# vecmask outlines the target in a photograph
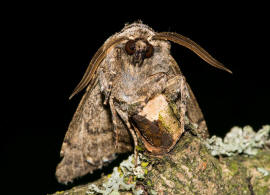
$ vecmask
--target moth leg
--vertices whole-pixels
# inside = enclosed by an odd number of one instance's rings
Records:
[[[194,123],[198,125],[197,132],[197,134],[201,136],[203,138],[208,138],[209,136],[209,134],[206,122],[204,118],[203,114],[195,97],[195,96],[192,91],[188,84],[187,82],[187,84],[188,88],[190,96],[190,97],[187,102],[187,115],[189,119],[192,123]]]
[[[194,94],[191,89],[188,83],[186,81],[186,85],[190,96],[187,100],[187,112],[186,114],[190,122],[194,124],[198,125],[198,127],[195,133],[203,138],[208,138],[209,136],[207,125],[202,112]],[[175,74],[180,75],[182,75],[181,71],[176,61],[175,61],[172,57],[171,60]]]
[[[189,97],[189,94],[188,89],[186,84],[186,80],[184,76],[182,75],[180,78],[180,92],[181,96],[180,107],[180,119],[181,129],[184,130],[185,122],[185,116],[187,109],[187,101]]]
[[[158,75],[158,74],[153,76],[153,80],[156,77],[161,79],[157,82],[157,87],[150,88],[147,94],[147,98],[149,99],[153,97],[156,93],[164,90],[165,88],[165,92],[168,89],[173,89],[169,94],[175,98],[180,96],[181,97],[179,106],[180,114],[179,120],[180,119],[181,128],[184,132],[185,121],[185,117],[187,110],[187,102],[190,96],[186,80],[184,76],[183,75],[179,75],[170,79],[167,81],[166,77],[163,76],[165,75]]]
[[[118,120],[117,116],[118,118],[117,113],[115,107],[113,103],[113,99],[112,95],[109,99],[110,110],[111,110],[112,115],[112,119],[113,127],[115,135],[115,147],[117,150],[119,138],[119,132],[117,126],[117,120]]]
[[[110,96],[111,92],[112,84],[112,82],[109,82],[109,85],[107,91],[106,89],[106,93],[105,94],[104,92],[105,96],[103,104],[106,105],[108,104],[108,100]]]
[[[187,103],[190,97],[190,96],[187,83],[185,77],[182,75],[178,75],[172,78],[173,79],[168,80],[167,85],[165,90],[165,94],[169,102],[175,102],[178,108],[178,115],[182,131],[183,129],[184,131],[185,121],[185,117],[188,109],[187,108]]]
[[[130,132],[134,142],[134,154],[135,162],[135,166],[137,166],[137,162],[138,154],[136,149],[138,145],[138,140],[136,134],[131,125],[129,121],[129,119],[128,114],[117,108],[116,109],[117,113],[119,114],[122,120],[123,120],[127,127],[129,131]]]
[[[180,117],[179,119],[181,123],[182,125],[186,117],[187,117],[190,123],[196,124],[198,126],[195,133],[200,136],[204,138],[206,138],[209,136],[207,126],[200,108],[193,93],[185,79],[186,78],[182,75],[178,75],[168,81],[168,84],[166,89],[165,92],[166,97],[171,101],[175,102],[180,112],[180,114],[179,112]]]
[[[159,73],[152,75],[149,77],[147,79],[144,83],[144,85],[140,90],[138,93],[141,94],[145,94],[145,102],[147,102],[152,98],[158,94],[159,94],[166,89],[168,78],[167,80],[167,75],[163,73]]]
[[[112,87],[112,82],[110,78],[108,83],[107,79],[108,80],[106,75],[105,73],[101,71],[99,75],[99,79],[101,80],[102,85],[100,86],[101,90],[101,91],[103,94],[105,98],[104,99],[103,104],[106,105],[108,104],[109,98],[111,93]]]

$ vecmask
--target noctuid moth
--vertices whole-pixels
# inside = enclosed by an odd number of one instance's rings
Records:
[[[156,32],[146,25],[138,21],[124,27],[120,32],[115,34],[106,40],[93,57],[82,79],[70,97],[71,98],[86,87],[85,93],[74,115],[64,139],[60,154],[63,159],[58,165],[56,171],[56,177],[60,183],[67,183],[80,176],[90,173],[115,159],[117,154],[135,150],[139,138],[149,153],[155,155],[161,155],[171,151],[185,129],[186,119],[197,126],[196,133],[202,137],[208,137],[208,130],[202,113],[193,93],[180,70],[179,66],[170,54],[170,42],[174,42],[191,50],[206,62],[215,67],[231,73],[226,67],[216,60],[200,46],[188,38],[174,32]],[[162,125],[163,118],[169,121],[169,126]],[[167,113],[173,113],[173,117]]]

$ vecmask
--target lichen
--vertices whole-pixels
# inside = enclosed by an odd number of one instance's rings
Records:
[[[65,194],[64,193],[64,191],[58,191],[54,194],[59,195]]]
[[[211,145],[207,148],[202,139],[187,131],[181,138],[173,150],[167,154],[160,156],[155,156],[143,151],[143,146],[140,150],[136,168],[134,164],[134,156],[132,155],[126,160],[121,163],[119,167],[115,167],[112,173],[89,185],[72,189],[64,194],[84,194],[87,189],[89,194],[110,194],[108,195],[133,194],[137,195],[147,193],[151,195],[162,194],[237,194],[245,195],[248,194],[270,194],[270,152],[267,148],[269,141],[270,125],[264,127],[256,133],[252,131],[251,127],[237,128],[233,128],[223,141],[220,137],[222,144],[240,144],[235,148],[242,148],[242,149],[226,151],[230,156],[220,153],[223,156],[216,158],[210,154],[209,148]],[[258,148],[258,153],[254,156],[252,151]],[[235,155],[239,153],[248,155]]]
[[[253,132],[255,131],[250,126],[246,126],[243,128],[237,127],[233,127],[230,131],[230,132],[226,134],[226,135],[223,141],[221,137],[213,136],[209,139],[207,139],[205,144],[210,151],[213,156],[222,155],[229,156],[233,156],[238,154],[255,155],[257,154],[259,148],[263,148],[265,145],[269,145],[270,143],[270,125],[265,125],[264,127],[257,132]]]
[[[270,171],[267,170],[263,168],[259,167],[257,169],[259,172],[263,174],[263,176],[266,176],[270,175]]]
[[[179,124],[175,117],[173,112],[169,106],[167,107],[165,108],[167,109],[162,110],[159,112],[158,119],[163,127],[171,134],[172,134],[177,130],[180,128]]]
[[[127,160],[125,160],[121,163],[119,167],[114,167],[113,172],[107,176],[107,181],[103,183],[101,187],[96,186],[98,185],[93,184],[89,185],[89,189],[88,194],[102,194],[106,195],[119,194],[119,191],[123,190],[126,191],[132,191],[133,193],[134,194],[139,195],[143,193],[144,192],[140,189],[136,189],[136,181],[144,179],[146,174],[145,168],[148,164],[145,160],[147,159],[141,155],[140,153],[137,159],[137,165],[136,167],[134,161],[135,163],[134,155],[130,155]]]

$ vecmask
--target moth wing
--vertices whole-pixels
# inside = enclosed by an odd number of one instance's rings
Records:
[[[190,87],[188,83],[186,83],[188,89],[189,95],[190,96],[187,101],[187,115],[189,119],[192,123],[196,123],[198,125],[198,129],[197,130],[200,135],[205,138],[208,138],[209,136],[208,129],[202,112],[197,101],[195,96]]]
[[[116,158],[116,153],[124,153],[132,150],[130,136],[124,124],[118,124],[118,128],[120,128],[119,140],[116,149],[115,144],[114,135],[110,109],[103,104],[102,96],[99,85],[95,84],[91,91],[89,85],[74,115],[64,139],[60,154],[63,158],[56,168],[56,174],[57,180],[61,183],[66,183],[72,181],[73,179],[84,175],[90,173]]]

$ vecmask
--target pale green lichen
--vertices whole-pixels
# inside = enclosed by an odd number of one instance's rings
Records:
[[[158,193],[154,190],[151,189],[150,191],[151,195],[158,195]]]
[[[259,172],[263,174],[263,176],[266,176],[270,175],[270,171],[267,170],[263,168],[259,167],[257,169]]]
[[[108,179],[107,181],[103,183],[101,187],[99,187],[94,184],[89,185],[89,189],[88,194],[102,194],[106,195],[119,194],[119,191],[123,190],[128,191],[132,191],[134,195],[139,195],[143,193],[144,192],[140,189],[136,189],[136,180],[139,179],[144,179],[145,177],[146,172],[145,171],[145,167],[142,167],[141,164],[146,165],[144,161],[142,163],[141,160],[145,160],[145,156],[144,158],[140,153],[137,159],[137,166],[135,166],[134,161],[135,163],[134,156],[135,155],[130,155],[127,160],[125,160],[121,163],[119,167],[114,167],[112,174],[108,175]],[[129,179],[132,178],[131,180]]]
[[[222,138],[216,136],[212,136],[211,138],[206,140],[206,147],[210,150],[212,155],[215,156],[220,155],[233,156],[239,154],[256,155],[258,151],[259,148],[263,148],[266,145],[270,145],[270,125],[265,125],[264,127],[257,132],[253,132],[255,131],[250,126],[246,126],[243,128],[237,127],[233,127],[230,131],[230,132],[226,134],[226,135],[223,141]]]

